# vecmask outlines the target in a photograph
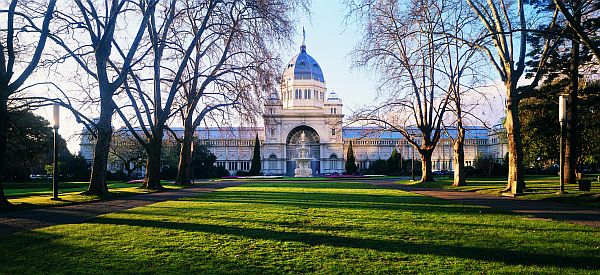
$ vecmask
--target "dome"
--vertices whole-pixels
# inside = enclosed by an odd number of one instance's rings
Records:
[[[284,75],[291,77],[293,71],[293,80],[313,80],[325,83],[323,73],[319,65],[314,58],[309,55],[306,51],[306,46],[302,44],[299,54],[292,58],[288,64],[284,73]]]
[[[328,94],[327,99],[327,101],[331,102],[333,101],[337,101],[337,102],[341,101],[341,100],[338,95],[334,91],[330,91]]]

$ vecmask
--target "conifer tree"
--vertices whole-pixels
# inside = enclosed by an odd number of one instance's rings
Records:
[[[260,143],[259,138],[257,133],[254,146],[254,151],[252,160],[251,164],[251,168],[249,172],[250,176],[256,176],[260,174],[261,168],[261,162]]]
[[[358,168],[355,162],[356,162],[355,157],[353,151],[352,142],[350,141],[349,147],[347,153],[345,168],[347,174],[354,174],[357,172]]]
[[[394,148],[391,154],[391,155],[387,161],[388,174],[391,175],[400,175],[401,171],[401,156],[398,152],[396,148]]]

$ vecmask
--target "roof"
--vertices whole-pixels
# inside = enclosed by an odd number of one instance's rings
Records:
[[[342,129],[343,138],[346,139],[375,138],[384,139],[404,139],[401,133],[396,131],[386,130],[376,127],[346,127]],[[467,139],[488,139],[489,132],[487,128],[480,126],[466,126],[465,137]],[[419,136],[421,135],[420,131],[415,127],[408,127],[407,131],[412,135]],[[450,136],[455,137],[457,136],[457,131],[455,127],[450,127],[446,129]],[[445,130],[440,134],[442,139],[449,138]]]
[[[325,83],[323,73],[321,68],[314,58],[307,53],[305,44],[300,47],[300,53],[293,57],[288,64],[285,70],[284,75],[291,75],[291,70],[293,70],[293,75],[295,80],[315,80],[320,82]]]
[[[198,128],[196,131],[196,137],[200,139],[254,139],[258,133],[259,139],[264,139],[264,128],[260,127],[209,127],[207,128]],[[180,129],[182,130],[176,131],[179,135],[179,131],[183,134],[183,128]]]
[[[196,129],[195,136],[200,139],[253,139],[258,135],[261,140],[265,140],[264,127],[205,127]],[[387,139],[403,139],[404,137],[397,131],[384,130],[377,127],[343,127],[342,134],[344,139],[359,139],[364,138]],[[492,131],[482,126],[466,126],[466,139],[487,139]],[[171,129],[176,133],[178,137],[182,137],[184,129],[181,127],[172,127]],[[408,130],[412,135],[420,136],[420,131],[415,127],[409,127]],[[452,127],[446,130],[452,137],[456,137],[457,132],[456,128]],[[441,133],[443,139],[448,138],[445,131]],[[165,132],[165,139],[171,132]],[[126,131],[126,127],[116,131]],[[136,128],[136,130],[141,132],[141,128]]]

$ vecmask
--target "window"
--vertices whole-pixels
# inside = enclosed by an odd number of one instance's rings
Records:
[[[333,130],[331,132],[333,137],[334,136],[336,135],[336,129],[334,128],[330,129]]]
[[[323,100],[324,98],[324,93],[322,92],[320,92],[320,99]]]
[[[307,99],[311,99],[311,95],[312,91],[310,90],[311,89],[307,90]]]
[[[308,99],[308,90],[305,89],[304,92],[304,99]]]
[[[316,90],[314,90],[314,98],[317,99],[318,99],[318,91]]]
[[[337,168],[337,164],[338,160],[337,155],[333,154],[331,155],[330,156],[330,169],[335,169]]]
[[[270,128],[270,135],[273,136],[275,135],[275,128]]]
[[[277,163],[277,156],[275,154],[272,154],[269,156],[269,160],[268,165],[269,169],[276,169]]]

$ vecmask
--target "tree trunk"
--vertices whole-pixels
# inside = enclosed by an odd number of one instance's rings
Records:
[[[185,185],[191,184],[192,157],[193,130],[191,124],[192,123],[185,123],[184,128],[184,133],[183,142],[180,150],[177,176],[176,180],[176,184]]]
[[[8,114],[7,99],[8,89],[3,84],[0,91],[0,208],[4,208],[10,206],[10,204],[6,198],[3,185],[4,177],[5,173],[4,173],[6,161],[6,157],[8,129],[7,120],[8,122]]]
[[[104,195],[108,193],[108,190],[106,182],[106,178],[108,158],[112,136],[112,127],[111,123],[113,110],[112,104],[105,104],[103,103],[101,107],[101,115],[99,120],[97,123],[97,138],[95,147],[90,181],[88,189],[84,194],[89,195]]]
[[[576,184],[577,148],[577,115],[579,71],[579,52],[580,44],[578,40],[574,39],[570,41],[572,45],[569,69],[569,90],[567,106],[566,136],[564,148],[564,164],[563,168],[564,182],[566,184]],[[574,15],[576,19],[581,16],[577,16],[578,12],[575,12]]]
[[[154,190],[159,190],[163,189],[161,182],[161,156],[162,142],[162,138],[152,138],[147,145],[147,157],[146,174],[144,182],[143,188]]]
[[[459,134],[457,138],[453,144],[453,149],[454,175],[453,186],[461,186],[465,185],[464,164],[464,135]],[[464,129],[459,129],[459,131],[464,133]]]
[[[514,195],[523,193],[525,188],[525,184],[522,177],[522,148],[519,119],[518,114],[518,100],[514,98],[507,98],[505,127],[507,132],[509,160],[508,161],[508,177],[507,186],[505,192],[509,191]]]
[[[420,182],[422,183],[425,182],[429,182],[434,181],[432,171],[432,162],[431,158],[432,158],[433,149],[429,149],[427,150],[420,150],[421,159],[422,165],[421,164],[422,169],[422,173]]]

